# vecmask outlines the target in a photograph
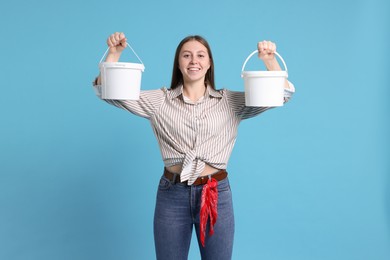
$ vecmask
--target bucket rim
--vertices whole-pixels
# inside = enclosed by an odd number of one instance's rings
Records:
[[[242,71],[241,76],[244,77],[283,77],[287,78],[288,76],[288,75],[287,71]]]
[[[140,63],[122,62],[101,62],[100,64],[99,62],[99,67],[112,68],[122,68],[137,69],[144,70],[145,68],[144,64]]]

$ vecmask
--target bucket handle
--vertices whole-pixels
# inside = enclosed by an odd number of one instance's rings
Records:
[[[129,47],[141,63],[143,64],[142,60],[141,60],[134,50],[130,45],[128,42],[126,42],[128,47]],[[102,62],[104,58],[108,52],[110,48],[109,46],[103,55],[99,63],[103,63]]]
[[[242,67],[242,72],[244,71],[246,64],[252,56],[256,54],[257,52],[258,54],[258,50],[256,50],[250,54],[245,61]],[[288,70],[285,62],[283,58],[276,52],[273,53],[278,56],[282,62],[284,66],[286,72],[288,72]]]

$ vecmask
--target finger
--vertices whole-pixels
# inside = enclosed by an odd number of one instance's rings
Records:
[[[108,37],[107,41],[107,45],[110,47],[114,47],[115,46],[113,42],[113,36],[111,35],[112,36]]]
[[[276,46],[273,42],[269,41],[268,42],[268,46],[267,50],[269,54],[270,52],[270,54],[275,52],[276,48]]]
[[[123,33],[121,32],[116,32],[115,35],[115,39],[117,43],[119,43],[125,38]]]
[[[120,34],[121,33],[117,32],[113,34],[112,34],[111,38],[110,36],[111,42],[113,45],[114,46],[122,45],[121,44],[121,39]]]
[[[112,48],[113,47],[118,43],[116,43],[115,34],[111,34],[109,38],[108,39],[109,44]]]
[[[116,32],[112,35],[112,41],[117,44],[118,43],[120,39],[119,38],[119,34],[120,33]]]
[[[124,48],[127,47],[127,39],[125,38],[120,41],[120,45]]]
[[[274,43],[270,41],[266,41],[264,44],[264,50],[267,54],[271,54],[275,52],[276,51],[276,47],[275,43]]]
[[[270,54],[274,53],[275,49],[275,44],[273,42],[269,41],[267,43],[267,53]]]
[[[119,34],[119,40],[121,41],[125,39],[126,38],[124,33],[122,32],[120,33]]]
[[[268,52],[269,48],[269,42],[268,41],[264,41],[263,44],[264,48],[263,46],[265,52]]]
[[[264,51],[264,42],[258,42],[258,50],[260,53]]]
[[[258,43],[258,47],[259,53],[264,54],[266,53],[267,46],[267,42],[266,41],[262,41]]]
[[[120,41],[120,45],[123,47],[126,47],[127,43],[127,38],[126,38],[124,33],[120,33],[119,37]]]

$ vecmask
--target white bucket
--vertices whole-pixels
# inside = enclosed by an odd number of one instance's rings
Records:
[[[247,62],[253,55],[258,53],[258,49],[249,55],[245,61],[242,68],[241,76],[244,80],[245,92],[245,102],[246,106],[263,107],[270,107],[283,106],[284,100],[284,91],[285,81],[288,76],[287,67],[283,59],[279,54],[275,52],[275,53],[280,59],[283,63],[285,71],[244,71]]]
[[[144,65],[141,60],[130,45],[127,42],[127,44],[136,56],[141,63],[113,62],[101,62],[107,53],[109,48],[105,52],[99,63],[99,67],[101,76],[101,99],[128,100],[138,100],[140,94],[142,73],[145,69]]]

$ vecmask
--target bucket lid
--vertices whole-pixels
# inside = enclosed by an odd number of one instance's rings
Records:
[[[288,76],[287,71],[242,71],[241,76],[244,77],[283,77],[287,78]]]
[[[99,68],[103,67],[105,68],[109,68],[113,69],[117,68],[134,69],[142,70],[142,72],[144,71],[145,67],[143,64],[139,63],[118,62],[117,62],[103,62],[99,63]]]

